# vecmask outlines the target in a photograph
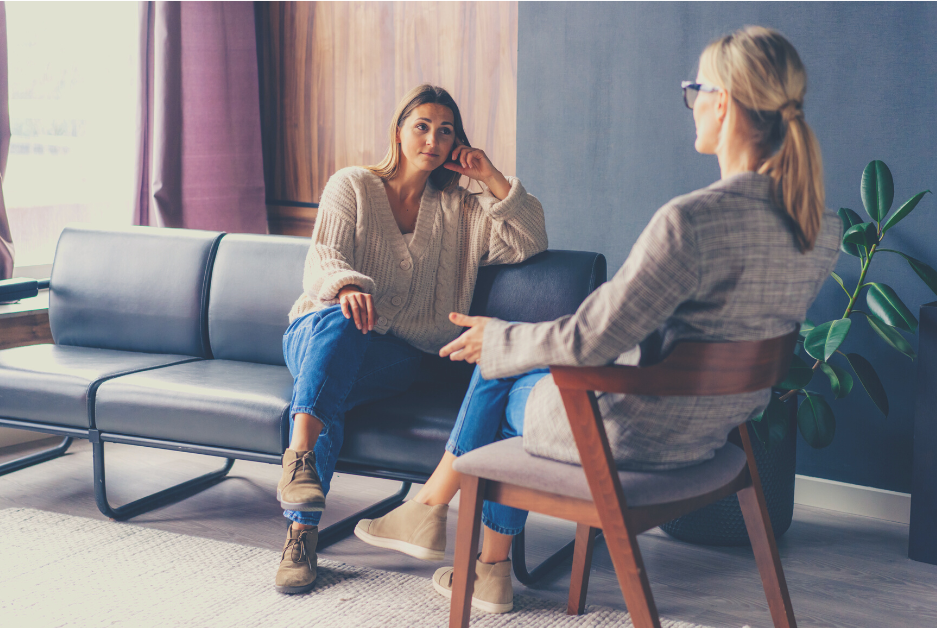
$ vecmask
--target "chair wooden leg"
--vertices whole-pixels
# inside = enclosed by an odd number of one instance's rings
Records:
[[[796,622],[777,547],[763,494],[753,485],[739,491],[738,497],[762,581],[772,618],[775,628],[796,628]]]
[[[581,615],[584,611],[593,552],[598,529],[581,523],[577,525],[568,603],[567,608],[567,615]]]
[[[603,518],[603,532],[615,570],[634,628],[661,628],[660,621],[636,538],[622,524],[611,526],[606,524],[607,518]]]
[[[481,526],[481,515],[486,481],[478,477],[463,475],[461,487],[460,503],[454,559],[454,568],[450,612],[449,628],[468,628],[474,584],[475,563]]]

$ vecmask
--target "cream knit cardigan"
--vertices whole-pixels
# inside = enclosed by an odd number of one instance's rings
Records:
[[[409,248],[395,221],[382,180],[369,170],[353,166],[333,174],[322,193],[303,276],[303,292],[288,315],[291,322],[300,316],[337,304],[337,293],[346,285],[356,285],[372,295],[379,318],[373,330],[380,334],[391,333],[423,351],[434,352],[459,335],[462,329],[448,321],[449,312],[469,313],[478,266],[517,263],[548,248],[542,204],[527,193],[517,178],[507,177],[512,187],[507,197],[500,201],[488,191],[476,196],[459,187],[451,191],[440,191],[427,181]]]

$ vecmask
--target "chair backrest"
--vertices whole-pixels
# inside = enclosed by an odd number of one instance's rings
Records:
[[[783,380],[789,368],[798,334],[796,330],[787,335],[761,341],[721,343],[686,342],[677,344],[666,358],[657,364],[645,367],[622,366],[590,367],[550,367],[554,380],[559,387],[569,389],[663,396],[706,396],[739,394],[768,388]]]
[[[122,229],[103,229],[84,226],[70,226],[63,231],[58,241],[50,283],[50,328],[56,344],[145,352],[210,357],[205,316],[212,261],[222,234],[218,232],[147,227],[130,227]]]
[[[208,328],[212,351],[215,358],[279,365],[284,365],[282,338],[289,323],[288,312],[302,292],[304,262],[310,243],[309,237],[239,234],[226,236],[221,242],[215,258],[208,309]]]
[[[490,266],[479,268],[470,314],[489,316],[512,322],[537,322],[548,321],[574,313],[586,297],[601,284],[606,281],[606,260],[602,254],[581,251],[547,250],[519,264]]]

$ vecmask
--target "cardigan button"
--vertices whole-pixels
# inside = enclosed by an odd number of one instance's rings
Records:
[[[386,321],[387,320],[383,317],[379,317],[377,321],[377,324],[381,326],[385,325]]]
[[[398,307],[402,305],[403,299],[399,296],[394,296],[391,301],[394,306]]]
[[[404,270],[409,270],[411,266],[411,262],[408,260],[404,260],[400,262],[400,268]]]

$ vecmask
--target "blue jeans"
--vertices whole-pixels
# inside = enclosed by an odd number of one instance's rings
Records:
[[[369,332],[364,334],[356,328],[354,321],[343,317],[340,306],[336,305],[294,320],[283,336],[283,349],[286,364],[294,378],[293,392],[290,411],[290,435],[293,427],[293,418],[296,413],[310,414],[322,422],[323,428],[314,447],[317,471],[324,491],[328,493],[337,458],[343,442],[345,412],[361,404],[392,396],[409,388],[415,381],[423,353],[397,337]],[[284,511],[284,517],[302,524],[318,525],[322,512]]]
[[[467,452],[499,440],[523,435],[524,414],[527,399],[533,386],[548,373],[550,369],[537,369],[516,377],[488,380],[482,378],[480,368],[476,367],[457,419],[445,449],[457,457]],[[501,534],[516,535],[524,528],[528,512],[485,500],[482,512],[482,521],[485,526]]]

